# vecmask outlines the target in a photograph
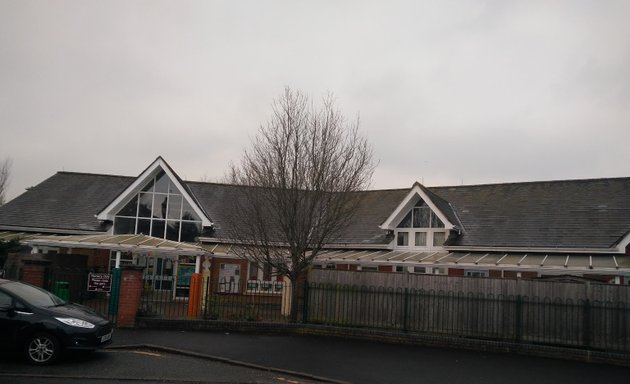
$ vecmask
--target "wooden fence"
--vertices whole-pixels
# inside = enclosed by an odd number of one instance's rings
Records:
[[[309,274],[308,282],[344,285],[367,286],[423,290],[425,291],[464,292],[510,296],[515,296],[563,299],[619,302],[630,303],[630,285],[618,285],[589,282],[581,283],[555,281],[482,278],[401,273],[363,272],[313,269]]]

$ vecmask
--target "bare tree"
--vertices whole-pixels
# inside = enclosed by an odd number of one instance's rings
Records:
[[[12,160],[10,158],[6,158],[3,162],[0,163],[0,206],[4,204],[6,197],[6,193],[8,189],[10,178],[10,172],[12,164]]]
[[[304,93],[286,88],[281,98],[273,102],[273,115],[266,125],[262,125],[250,149],[246,150],[240,165],[231,165],[229,177],[230,183],[245,187],[238,189],[224,234],[236,246],[232,248],[235,253],[262,266],[273,267],[277,274],[285,276],[293,283],[290,319],[296,321],[298,312],[296,283],[302,279],[313,260],[327,243],[332,242],[349,223],[358,206],[360,194],[355,192],[364,190],[369,186],[375,166],[371,146],[358,132],[359,120],[348,124],[343,115],[335,109],[333,96],[327,96],[318,110]]]

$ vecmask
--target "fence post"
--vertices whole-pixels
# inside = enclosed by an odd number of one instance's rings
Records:
[[[109,305],[109,315],[115,319],[117,314],[119,298],[121,269],[119,268],[112,268],[112,283],[110,292]]]
[[[520,343],[522,339],[523,329],[523,323],[522,319],[523,315],[523,299],[521,295],[518,295],[516,300],[515,321],[515,341]]]
[[[403,304],[403,331],[406,332],[408,331],[409,306],[409,289],[405,287],[404,291]]]
[[[589,299],[585,299],[583,306],[583,343],[586,348],[590,347],[591,342],[590,338],[591,334],[591,314],[590,316],[591,308]]]
[[[305,280],[304,283],[304,292],[302,320],[303,323],[308,323],[308,315],[309,295],[309,285],[307,280]]]

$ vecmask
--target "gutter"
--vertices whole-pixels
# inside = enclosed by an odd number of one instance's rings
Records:
[[[624,254],[625,252],[616,248],[547,248],[525,247],[499,247],[477,246],[444,246],[444,250],[450,251],[467,252],[499,252],[522,253],[574,253],[597,254]]]
[[[44,233],[57,234],[80,235],[88,235],[92,234],[96,235],[103,234],[108,234],[108,231],[97,231],[79,230],[59,229],[55,229],[35,227],[8,226],[0,226],[0,230],[8,231],[29,232]]]

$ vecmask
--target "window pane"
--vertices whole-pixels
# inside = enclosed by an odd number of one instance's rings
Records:
[[[412,212],[410,211],[400,223],[399,222],[398,228],[407,228],[411,227],[411,220]]]
[[[442,246],[444,243],[446,239],[445,232],[435,232],[433,235],[433,246]]]
[[[154,202],[153,217],[155,218],[166,219],[167,208],[168,202],[168,195],[156,194],[154,196]]]
[[[415,243],[414,241],[415,246],[426,246],[426,232],[416,232],[415,235]]]
[[[165,236],[165,221],[163,220],[153,220],[153,223],[151,231],[151,236],[159,238],[164,238]]]
[[[149,193],[140,193],[140,200],[138,210],[138,216],[141,217],[151,217],[152,205],[153,194]]]
[[[148,219],[138,219],[138,227],[136,232],[137,234],[141,234],[150,235],[150,222],[152,222]]]
[[[179,235],[180,223],[181,222],[177,221],[168,220],[167,222],[166,235],[166,239],[175,241],[179,241]]]
[[[258,280],[258,264],[256,263],[250,262],[249,265],[249,271],[248,276],[249,280]]]
[[[135,217],[137,216],[137,212],[138,198],[136,194],[133,199],[118,212],[118,215],[123,216],[130,216]]]
[[[152,192],[153,190],[154,183],[154,179],[152,179],[142,190],[142,191],[147,192]]]
[[[168,216],[169,219],[178,220],[180,219],[182,203],[182,196],[180,195],[169,195]]]
[[[169,180],[168,176],[166,175],[164,171],[162,171],[156,176],[155,191],[156,192],[162,193],[166,193],[168,192]]]
[[[430,218],[430,212],[431,214],[430,208],[426,207],[417,207],[413,209],[414,215],[413,219],[413,224],[414,228],[429,228]]]
[[[397,245],[400,246],[408,246],[408,233],[406,232],[398,232],[397,237]]]
[[[440,219],[435,213],[432,213],[431,216],[431,227],[434,228],[444,228],[445,226],[443,222]]]
[[[200,235],[201,231],[201,222],[182,222],[181,237],[180,241],[184,242],[189,241],[187,242],[192,242]]]
[[[188,202],[184,200],[183,205],[182,220],[199,221],[201,220],[194,212],[191,206]]]
[[[114,234],[135,234],[135,224],[136,218],[129,218],[115,217],[114,224]]]

